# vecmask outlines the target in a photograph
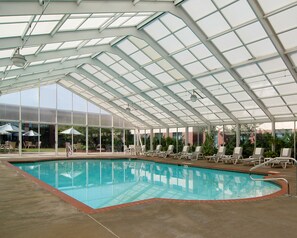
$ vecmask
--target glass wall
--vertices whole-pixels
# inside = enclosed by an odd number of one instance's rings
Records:
[[[9,123],[16,127],[16,131],[5,132],[1,132],[0,137],[1,148],[0,153],[18,153],[19,135],[19,125],[18,121],[22,122],[21,143],[23,153],[53,153],[65,154],[65,142],[73,143],[74,152],[86,152],[86,136],[88,129],[89,152],[100,152],[100,145],[102,144],[102,152],[107,151],[112,152],[112,127],[116,128],[114,131],[114,139],[115,151],[122,151],[124,138],[123,131],[125,126],[131,127],[131,123],[127,122],[118,116],[113,116],[92,103],[89,102],[65,88],[57,84],[53,84],[0,96],[0,126]],[[134,138],[129,129],[125,131],[125,139],[127,143],[134,144]],[[72,140],[72,134],[63,134],[62,132],[73,127],[81,134],[77,135],[75,133]],[[14,142],[15,149],[8,151],[4,145],[7,142]],[[25,133],[29,133],[32,130],[31,134],[22,136]],[[56,127],[58,132],[56,139]],[[55,149],[57,145],[57,152]]]

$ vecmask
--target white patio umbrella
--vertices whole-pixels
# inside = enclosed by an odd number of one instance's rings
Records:
[[[73,136],[76,135],[81,135],[83,134],[72,127],[70,128],[65,130],[61,132],[60,133],[60,134],[64,134],[71,135],[71,142],[72,146],[71,146],[72,148],[72,152],[73,150]]]
[[[33,137],[36,136],[40,136],[40,134],[32,130],[30,130],[26,132],[22,135],[25,136]]]
[[[10,132],[18,132],[19,130],[19,128],[15,126],[10,124],[11,123],[7,123],[7,124],[0,126],[0,130],[2,130]],[[24,131],[22,130],[21,130],[22,132]]]
[[[7,131],[2,129],[1,127],[0,130],[0,135],[10,135],[11,133]]]

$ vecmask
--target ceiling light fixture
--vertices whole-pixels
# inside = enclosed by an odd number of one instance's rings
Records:
[[[195,94],[197,94],[201,100],[203,97],[201,95],[194,90],[193,91],[193,92],[190,97],[190,99],[192,102],[196,102],[198,98],[197,97]]]
[[[128,107],[125,109],[127,113],[130,113],[131,111],[131,107],[130,109],[129,105],[128,103]]]
[[[27,61],[25,57],[26,56],[21,55],[20,52],[20,48],[17,48],[11,59],[14,65],[18,67],[24,67],[24,65],[25,65]]]

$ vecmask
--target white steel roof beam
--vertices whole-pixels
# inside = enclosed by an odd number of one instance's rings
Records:
[[[261,9],[258,2],[254,0],[248,0],[248,2],[258,19],[270,39],[275,47],[277,51],[287,67],[289,71],[297,83],[297,74],[292,63],[289,58],[285,53],[285,50],[272,27],[267,18],[264,18],[264,13]]]
[[[125,110],[126,109],[124,109],[113,102],[109,101],[110,100],[106,97],[100,94],[96,91],[91,88],[90,88],[78,80],[74,78],[69,75],[68,75],[64,78],[73,82],[77,85],[83,88],[95,96],[103,100],[109,104],[113,107],[125,114],[127,114]],[[148,126],[146,127],[151,127],[151,125],[145,122],[139,118],[132,114],[128,115],[130,116],[136,120],[144,125]],[[98,105],[101,107],[103,106]]]
[[[210,123],[206,118],[204,118],[202,114],[201,114],[193,108],[187,103],[178,96],[171,90],[167,87],[165,86],[158,80],[152,75],[144,69],[139,66],[135,61],[130,58],[119,49],[114,47],[113,46],[110,50],[110,52],[111,52],[118,55],[134,68],[142,74],[152,82],[167,93],[167,94],[173,98],[191,112],[198,117],[207,124],[211,124]],[[149,45],[153,47],[155,46],[153,45]]]
[[[97,78],[82,68],[78,68],[77,71],[77,73],[84,75],[84,76],[92,81],[96,84],[100,86],[116,96],[118,98],[122,98],[126,103],[132,105],[133,103],[133,107],[152,119],[153,120],[165,127],[168,127],[168,125],[160,121],[161,120],[145,110],[141,107],[134,103],[130,100],[128,98],[124,98],[123,95],[116,90],[109,86],[110,85],[105,84]]]
[[[165,107],[161,105],[146,94],[144,93],[131,83],[123,77],[118,74],[102,63],[101,62],[97,60],[93,60],[93,64],[101,68],[125,85],[129,87],[132,90],[147,100],[165,113],[176,120],[178,122],[182,124],[180,125],[187,126],[187,123],[182,120]]]
[[[48,5],[44,14],[83,14],[90,13],[88,14],[99,13],[120,12],[124,13],[131,12],[147,12],[164,11],[168,11],[172,10],[176,6],[171,2],[158,2],[146,1],[140,2],[134,5],[132,1],[84,1],[78,5],[71,2],[56,2],[52,2]],[[1,2],[0,16],[13,16],[33,14],[37,15],[41,14],[43,10],[43,6],[41,6],[36,2],[24,2]]]
[[[216,47],[213,43],[207,40],[207,36],[205,34],[185,11],[185,10],[180,7],[178,7],[172,11],[172,13],[177,16],[181,18],[200,40],[207,48],[216,58],[225,68],[227,72],[229,72],[232,76],[246,92],[258,106],[266,115],[271,121],[274,121],[274,118],[267,108],[265,106],[258,98],[254,93],[242,80],[239,74],[233,69],[228,61]]]
[[[153,48],[166,60],[186,78],[186,80],[190,81],[196,88],[202,91],[207,97],[210,100],[217,106],[225,113],[235,122],[238,122],[238,119],[222,104],[196,80],[194,80],[192,76],[174,59],[172,57],[168,56],[167,52],[152,39],[149,35],[142,31],[138,31],[133,35],[144,40]],[[209,72],[209,75],[212,75],[213,72]]]

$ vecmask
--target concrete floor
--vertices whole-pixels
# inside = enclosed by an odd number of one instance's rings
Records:
[[[94,238],[98,237],[103,238],[115,237],[128,238],[147,238],[185,237],[206,238],[218,237],[263,238],[277,238],[281,237],[286,238],[297,237],[297,223],[296,168],[292,167],[286,169],[278,168],[273,169],[269,168],[260,169],[263,171],[273,170],[281,172],[281,176],[287,178],[290,182],[292,196],[286,195],[258,201],[239,202],[197,203],[180,202],[176,203],[161,201],[120,208],[90,215],[82,213],[72,206],[39,186],[5,165],[1,158],[0,166],[0,237],[26,238],[53,237],[73,238],[80,237],[86,238],[90,237]],[[250,166],[214,164],[203,161],[195,161],[194,163],[203,167],[216,167],[249,171]]]

